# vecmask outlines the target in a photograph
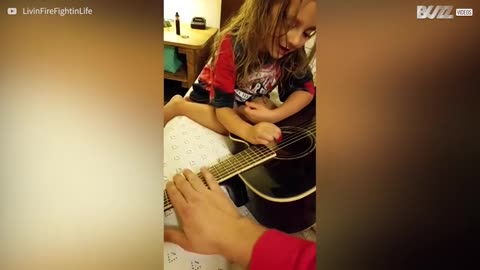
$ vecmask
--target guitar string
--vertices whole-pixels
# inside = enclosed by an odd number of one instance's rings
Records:
[[[250,159],[250,160],[254,161],[256,159],[247,151],[243,151],[236,155],[232,156],[226,159],[225,162],[230,164],[231,169],[225,166],[222,162],[215,165],[209,168],[212,174],[217,175],[216,178],[221,177],[217,174],[229,175],[237,170],[233,169],[235,164],[232,160],[238,161],[237,157],[245,157],[244,153],[247,153]],[[280,149],[288,146],[305,137],[310,135],[297,136],[299,135],[287,136],[291,134],[287,134],[282,142],[276,146],[272,148],[276,149]],[[260,157],[259,153],[272,153],[271,149],[264,147],[259,149],[261,151],[249,151],[254,153],[257,158]],[[208,187],[206,180],[200,172],[196,175],[199,176],[202,181],[204,185]],[[165,190],[164,193],[164,205],[166,203],[171,204]],[[309,128],[314,127],[314,123],[308,123]],[[219,170],[221,171],[216,171],[219,164],[223,168]],[[240,165],[246,164],[241,162],[240,162]],[[249,161],[247,164],[251,164]],[[249,148],[245,150],[252,149]],[[260,158],[257,160],[262,160]]]
[[[286,134],[283,139],[280,143],[272,147],[272,149],[263,147],[259,150],[256,151],[259,152],[271,152],[271,150],[275,150],[283,148],[299,140],[298,139],[298,138],[302,139],[310,135],[305,135],[305,134],[300,136],[300,138],[298,134]],[[301,128],[306,129],[310,132],[313,132],[312,127],[315,128],[315,122],[311,122],[306,124],[306,126],[300,126],[297,128]],[[249,148],[250,149],[256,147],[258,148],[258,146],[254,146]]]
[[[305,132],[299,132],[303,135],[295,134],[290,135],[292,136],[287,136],[291,134],[289,134],[285,135],[285,137],[281,142],[271,148],[274,150],[278,150],[286,147],[306,137],[310,136],[311,135]],[[316,127],[315,123],[311,123],[307,126],[309,127],[303,127],[308,131],[313,133],[314,132]]]
[[[306,137],[310,136],[311,135],[305,133],[301,136],[295,135],[290,138],[288,137],[290,136],[286,136],[287,138],[280,143],[272,149],[270,149],[264,146],[259,148],[261,149],[260,150],[256,150],[260,147],[258,146],[254,146],[255,148],[251,147],[247,149],[252,149],[252,151],[256,154],[265,154],[272,153],[272,150],[276,150],[284,148]],[[227,172],[230,173],[233,171],[229,169]],[[314,127],[314,125],[310,124],[310,127]],[[235,156],[230,157],[235,159]],[[265,157],[268,156],[267,154]],[[221,171],[224,172],[226,171]]]
[[[263,154],[271,154],[272,150],[275,150],[283,148],[292,144],[300,139],[302,139],[309,135],[302,135],[302,136],[287,134],[282,142],[275,146],[270,149],[264,146],[252,146],[257,148],[254,149],[251,147],[247,149],[256,150],[254,151],[250,151],[257,155],[257,156],[252,156],[252,154],[247,152],[249,152],[249,151],[245,151],[241,152],[236,155],[228,157],[225,161],[231,164],[233,160],[238,161],[236,157],[242,157],[242,159],[245,155],[246,153],[249,158],[248,157],[247,161],[253,161],[257,159],[258,158],[258,153]],[[314,123],[308,123],[309,128],[314,127]],[[222,168],[220,172],[224,172],[224,168],[222,171]],[[222,163],[221,165],[225,168]],[[310,131],[312,130],[307,130]]]
[[[258,154],[272,153],[272,150],[276,150],[284,148],[304,138],[309,136],[309,134],[305,135],[305,133],[301,136],[294,134],[286,134],[283,140],[279,144],[275,146],[270,149],[266,147],[260,147],[260,151],[252,151],[256,156],[252,158],[249,152],[248,154],[250,159],[246,161],[255,161],[255,157],[260,161],[263,157]],[[216,178],[222,177],[218,174],[228,175],[238,170],[234,168],[235,163],[232,164],[233,160],[238,162],[238,159],[236,157],[244,157],[243,153],[247,153],[250,148],[245,149],[247,150],[241,152],[237,155],[232,156],[223,161],[230,164],[230,168],[226,167],[223,162],[221,162],[209,168],[209,169],[213,175],[216,175]],[[299,128],[304,128],[311,132],[312,132],[311,128],[314,127],[315,129],[315,122],[311,121],[305,125],[309,127],[302,127],[305,123],[299,126]],[[201,173],[196,174],[202,181],[204,185],[208,187],[206,180]],[[164,207],[166,202],[167,203],[171,204],[168,196],[165,190],[164,192]],[[238,165],[251,164],[251,162],[240,162]],[[216,168],[219,164],[222,168],[218,172]],[[265,155],[266,158],[268,155]]]
[[[273,151],[266,147],[260,147],[259,151],[257,146],[257,151],[247,151],[253,148],[248,148],[244,151],[241,152],[237,155],[232,156],[223,161],[229,163],[232,168],[236,164],[232,163],[232,159],[239,163],[237,157],[241,157],[245,161],[244,154],[246,154],[250,158],[246,161],[255,160],[255,158],[249,152],[253,152],[257,158],[262,156],[257,155],[260,153],[270,153]],[[209,168],[212,174],[216,175],[216,177],[219,177],[219,174],[227,175],[232,173],[236,170],[231,170],[225,167],[224,163],[219,163]],[[280,143],[273,149],[280,149],[285,147],[294,143],[300,139],[306,137],[305,135],[301,136],[287,134],[284,138],[286,138]],[[199,176],[204,184],[208,187],[206,181],[201,173],[198,173],[197,176]],[[314,127],[314,122],[307,123],[308,128]],[[167,195],[164,200],[164,203],[170,201]],[[223,168],[219,170],[221,171],[216,171],[219,164]],[[241,166],[245,162],[240,162]],[[163,193],[166,195],[166,192]],[[250,164],[250,162],[246,162]]]

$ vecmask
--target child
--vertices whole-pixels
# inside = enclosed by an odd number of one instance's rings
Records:
[[[315,94],[309,63],[315,49],[313,48],[311,55],[307,56],[304,48],[305,42],[315,34],[316,0],[246,0],[236,16],[232,18],[215,39],[211,64],[206,64],[199,77],[199,83],[194,84],[190,97],[185,99],[178,95],[173,97],[164,107],[164,124],[177,115],[183,115],[214,131],[226,135],[230,132],[253,144],[268,144],[281,136],[281,130],[274,124],[298,112],[311,102]],[[281,104],[278,108],[267,103],[268,95],[278,84]]]

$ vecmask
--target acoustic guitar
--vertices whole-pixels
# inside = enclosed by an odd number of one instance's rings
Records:
[[[315,156],[316,142],[315,131],[316,127],[315,120],[315,109],[314,102],[301,111],[277,124],[282,130],[282,140],[272,146],[252,145],[230,133],[230,139],[235,142],[234,154],[213,166],[208,168],[219,183],[237,181],[243,182],[248,196],[248,201],[245,205],[260,224],[270,228],[274,228],[287,233],[295,233],[306,229],[315,224],[316,171]],[[172,208],[168,195],[164,191],[164,211]],[[197,173],[201,180],[207,185],[202,173]]]

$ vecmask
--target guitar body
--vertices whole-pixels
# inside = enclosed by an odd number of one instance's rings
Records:
[[[315,158],[316,141],[315,130],[315,112],[314,101],[311,104],[293,116],[277,124],[282,129],[282,140],[273,145],[268,146],[260,145],[250,145],[234,135],[229,135],[233,142],[237,142],[231,151],[235,154],[214,165],[210,166],[209,170],[221,185],[225,186],[232,199],[237,206],[245,205],[259,222],[266,227],[274,228],[287,233],[295,233],[306,229],[315,224],[316,165]],[[166,191],[164,191],[164,211],[170,210],[173,206]],[[204,177],[201,173],[196,174],[207,185]]]
[[[283,142],[285,146],[276,151],[276,157],[239,174],[239,178],[245,184],[248,196],[248,201],[245,205],[257,220],[263,225],[270,228],[274,228],[287,233],[295,233],[306,229],[315,224],[316,182],[316,166],[315,151],[316,147],[315,130],[311,128],[315,113],[314,103],[295,115],[277,124],[282,130]],[[239,152],[251,146],[231,133],[230,138],[237,143],[234,152]],[[235,181],[236,176],[226,182]]]

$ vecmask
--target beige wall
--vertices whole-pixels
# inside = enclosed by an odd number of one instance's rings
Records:
[[[221,6],[222,0],[164,0],[164,19],[175,19],[175,11],[179,13],[181,22],[190,23],[193,17],[205,17],[207,24],[207,26],[219,28],[220,26],[220,22]]]

